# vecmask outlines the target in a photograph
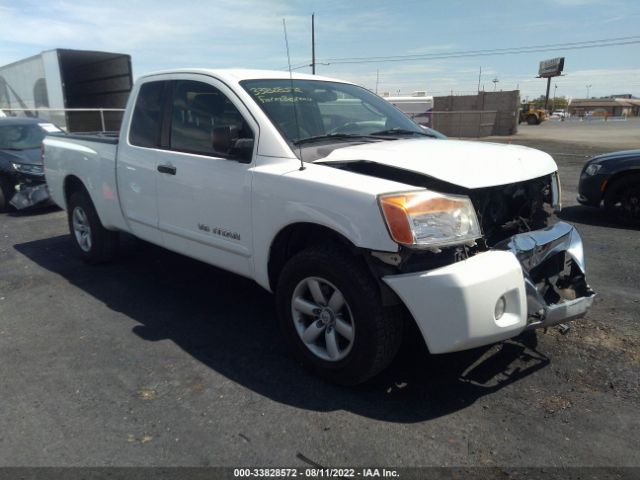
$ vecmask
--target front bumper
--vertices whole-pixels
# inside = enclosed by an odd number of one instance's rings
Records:
[[[604,187],[609,176],[602,174],[598,174],[591,176],[586,175],[583,173],[580,178],[578,188],[578,192],[577,201],[583,205],[592,206],[599,206],[603,197],[603,193]]]
[[[13,206],[18,210],[20,210],[38,205],[43,206],[53,203],[47,186],[44,182],[39,184],[19,184],[16,192],[9,202]]]
[[[401,299],[414,317],[431,353],[443,353],[468,349],[493,343],[513,337],[527,329],[550,326],[584,316],[592,304],[595,294],[586,283],[582,242],[578,233],[571,225],[561,222],[545,229],[516,235],[502,242],[489,251],[478,254],[466,260],[425,272],[386,276],[382,279]],[[496,305],[502,297],[505,301],[504,313],[496,318]]]
[[[8,202],[19,211],[33,206],[45,206],[53,203],[43,175],[36,175],[21,173],[14,173],[10,177],[10,181],[15,187],[15,192]]]

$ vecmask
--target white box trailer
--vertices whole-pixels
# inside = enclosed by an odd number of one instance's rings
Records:
[[[433,96],[415,95],[413,96],[397,96],[393,97],[389,96],[383,98],[398,108],[417,123],[428,127],[432,127]]]
[[[130,56],[125,54],[82,50],[55,49],[0,67],[0,110],[9,115],[36,117],[45,119],[68,131],[91,131],[118,130],[122,117],[122,111],[126,104],[133,82]]]

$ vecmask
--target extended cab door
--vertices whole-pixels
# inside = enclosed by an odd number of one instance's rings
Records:
[[[160,150],[160,143],[163,114],[170,90],[171,83],[167,81],[148,81],[140,85],[134,104],[130,105],[133,111],[127,125],[123,125],[122,133],[117,153],[117,181],[120,204],[125,218],[132,233],[141,238],[157,244],[162,244],[161,234],[158,228],[157,181],[157,155]]]
[[[157,153],[157,162],[159,226],[166,247],[243,275],[251,275],[252,236],[251,227],[251,199],[253,154],[257,125],[246,108],[227,86],[207,75],[177,75],[172,82],[171,99],[161,142],[166,144],[165,148]]]

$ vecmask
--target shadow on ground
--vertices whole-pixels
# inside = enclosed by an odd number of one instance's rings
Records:
[[[414,334],[390,368],[366,384],[349,389],[325,383],[301,368],[289,355],[277,325],[272,296],[251,281],[137,240],[127,240],[117,261],[111,265],[86,266],[73,253],[70,237],[65,235],[16,245],[15,249],[44,268],[59,275],[112,309],[126,315],[138,323],[132,331],[146,341],[171,340],[194,358],[233,381],[277,402],[315,411],[347,410],[363,416],[393,422],[416,422],[439,417],[467,407],[483,396],[497,391],[545,367],[550,361],[536,350],[536,334],[529,334],[497,346],[454,354],[430,356]]]
[[[39,216],[62,210],[58,206],[52,205],[48,205],[46,206],[39,206],[31,207],[21,210],[11,209],[8,213],[9,216],[14,217],[18,217]]]
[[[606,211],[604,208],[600,208],[578,205],[564,207],[558,216],[561,219],[568,222],[594,226],[598,226],[626,230],[634,230],[633,227],[626,226],[620,223],[616,223]]]

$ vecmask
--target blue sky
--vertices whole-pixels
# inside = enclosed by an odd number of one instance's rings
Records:
[[[597,39],[640,35],[640,2],[636,0],[516,0],[494,1],[450,0],[446,1],[310,0],[138,0],[76,0],[56,1],[0,0],[0,65],[55,48],[93,49],[131,54],[135,75],[168,68],[192,66],[218,68],[234,67],[283,69],[287,65],[282,19],[286,19],[293,66],[310,63],[310,15],[316,13],[316,48],[318,61],[325,63],[331,58],[424,54],[574,42]],[[317,65],[318,74],[347,79],[374,89],[378,77],[378,91],[407,94],[420,89],[436,95],[451,92],[473,92],[477,87],[479,67],[483,72],[480,84],[493,91],[492,79],[498,78],[497,88],[506,90],[520,87],[523,97],[535,97],[545,92],[545,80],[535,79],[539,60],[565,55],[565,76],[555,79],[557,96],[585,97],[587,84],[593,97],[626,92],[640,96],[640,44],[614,47],[467,58],[412,61],[408,62]]]

